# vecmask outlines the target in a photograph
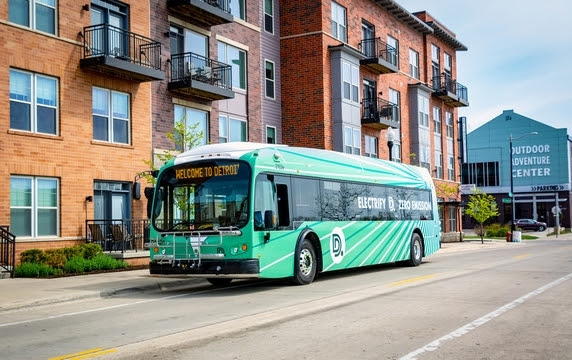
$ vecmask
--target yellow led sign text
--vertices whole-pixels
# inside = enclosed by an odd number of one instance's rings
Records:
[[[235,164],[233,165],[216,166],[212,166],[193,168],[185,168],[176,170],[176,179],[180,180],[184,179],[203,178],[207,177],[220,176],[237,175],[239,168],[239,164]]]

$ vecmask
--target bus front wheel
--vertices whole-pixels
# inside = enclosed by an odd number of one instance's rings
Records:
[[[408,262],[408,265],[412,266],[416,266],[420,265],[422,261],[423,247],[421,238],[419,234],[417,233],[413,233],[410,242],[410,258]]]
[[[294,278],[293,280],[295,284],[301,285],[305,285],[311,283],[314,279],[316,275],[317,269],[317,262],[316,253],[314,247],[308,239],[304,239],[300,245],[297,253],[296,254],[295,261]]]

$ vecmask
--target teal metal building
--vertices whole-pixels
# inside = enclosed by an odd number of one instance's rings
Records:
[[[546,222],[549,227],[555,226],[557,220],[561,226],[570,228],[571,224],[571,173],[572,163],[571,159],[572,141],[565,128],[557,129],[509,110],[506,111],[465,136],[463,142],[466,150],[462,165],[461,188],[463,202],[468,201],[468,197],[475,187],[495,197],[500,213],[495,222],[509,224],[512,217],[512,202],[514,198],[515,219],[526,218]],[[472,228],[476,224],[467,216],[463,216],[463,228]]]

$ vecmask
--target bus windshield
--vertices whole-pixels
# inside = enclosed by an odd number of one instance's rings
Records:
[[[248,196],[251,170],[249,165],[243,161],[225,160],[215,160],[189,163],[177,165],[163,171],[157,181],[152,216],[152,220],[156,229],[160,231],[186,231],[211,230],[221,227],[244,227],[248,221]]]

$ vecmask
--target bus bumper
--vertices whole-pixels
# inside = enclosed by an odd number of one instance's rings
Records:
[[[150,274],[173,275],[173,274],[182,275],[253,275],[258,276],[260,269],[258,259],[234,260],[201,260],[200,265],[198,260],[181,259],[170,262],[165,262],[151,261],[149,265]]]

